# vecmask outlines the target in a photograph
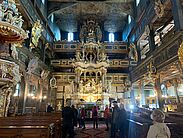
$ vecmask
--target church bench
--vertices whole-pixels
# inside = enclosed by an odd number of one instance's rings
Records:
[[[32,134],[35,138],[39,137],[40,138],[44,137],[45,138],[50,137],[47,133],[48,133],[48,130],[52,130],[53,135],[51,137],[54,138],[59,138],[61,134],[61,117],[59,116],[15,116],[17,117],[12,117],[0,118],[0,137],[6,138],[5,135],[8,138],[9,133],[11,130],[11,134],[12,135],[23,135],[20,137],[30,138],[28,137],[32,138],[31,137]],[[52,127],[50,127],[50,124],[52,124]],[[19,132],[20,133],[15,133],[15,132]],[[6,131],[7,133],[5,133]],[[12,137],[10,136],[10,138]],[[50,129],[51,128],[53,129]]]
[[[54,135],[48,127],[49,126],[0,126],[0,138],[54,138]]]

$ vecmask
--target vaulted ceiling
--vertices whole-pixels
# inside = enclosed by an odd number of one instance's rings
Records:
[[[60,28],[64,31],[73,32],[77,32],[83,22],[84,21],[89,18],[94,18],[101,26],[105,31],[111,32],[115,32],[122,31],[123,28],[127,21],[127,16],[128,14],[132,15],[133,11],[133,1],[135,0],[94,0],[90,1],[82,0],[48,0],[48,13],[49,15],[54,14],[56,21],[56,22]]]

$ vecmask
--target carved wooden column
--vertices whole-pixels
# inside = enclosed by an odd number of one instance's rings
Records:
[[[163,105],[162,94],[160,81],[160,77],[159,77],[155,79],[155,83],[154,88],[156,92],[157,101],[157,105],[158,105],[160,109],[163,109],[164,106]]]
[[[25,113],[26,103],[27,98],[29,89],[28,86],[29,88],[29,78],[30,78],[29,74],[25,73],[24,72],[25,84],[25,88],[23,102],[23,115]]]
[[[178,84],[177,79],[174,79],[173,82],[174,89],[176,100],[177,103],[180,103],[180,98],[179,97],[177,87],[178,89]]]
[[[130,94],[131,104],[134,105],[135,105],[135,101],[134,90],[134,85],[132,83]]]
[[[146,105],[145,100],[144,86],[144,83],[142,79],[139,84],[139,90],[141,95],[140,100],[140,106],[143,107],[141,106]]]
[[[43,89],[44,83],[42,82],[44,82],[41,78],[38,82],[39,88],[37,91],[38,97],[39,97],[38,104],[38,109],[39,107],[38,111],[42,111],[42,107],[43,93]]]
[[[150,51],[154,51],[156,47],[155,46],[155,42],[154,38],[155,36],[153,26],[151,26],[153,25],[149,26],[149,30],[150,28],[149,33],[149,43]]]
[[[178,31],[182,31],[183,29],[183,7],[181,1],[182,0],[171,0],[172,6],[172,10],[175,26],[175,30]]]

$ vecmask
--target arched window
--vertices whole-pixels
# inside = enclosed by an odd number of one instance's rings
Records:
[[[137,7],[140,2],[140,0],[136,0],[136,5]]]
[[[73,41],[73,36],[74,38],[73,33],[68,33],[68,39],[69,43],[71,41]]]
[[[128,24],[130,24],[132,20],[132,19],[130,15],[128,15]]]
[[[20,83],[17,83],[15,90],[15,92],[13,96],[19,96],[20,92]]]
[[[41,0],[42,3],[45,4],[45,0]]]
[[[53,13],[50,17],[51,22],[53,23],[54,21],[54,15]]]
[[[109,42],[114,42],[114,34],[113,33],[109,33]]]

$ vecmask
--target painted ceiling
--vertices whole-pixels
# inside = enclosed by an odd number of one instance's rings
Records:
[[[77,32],[83,22],[84,21],[89,18],[94,18],[100,25],[103,29],[104,30],[110,32],[115,32],[122,31],[123,28],[127,22],[127,15],[132,15],[133,11],[133,0],[119,0],[93,1],[86,1],[82,0],[78,1],[74,0],[47,0],[49,1],[48,6],[48,13],[49,15],[54,14],[56,21],[56,22],[60,28],[64,31],[73,32]]]

